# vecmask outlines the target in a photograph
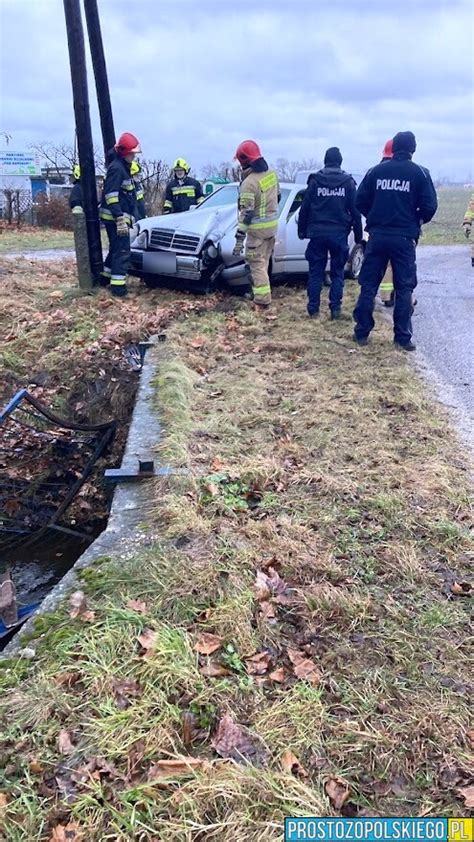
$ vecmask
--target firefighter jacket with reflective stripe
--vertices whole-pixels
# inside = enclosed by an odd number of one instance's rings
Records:
[[[107,168],[99,214],[100,218],[105,221],[112,221],[123,215],[130,226],[134,221],[137,210],[136,205],[136,188],[130,173],[130,164],[123,159],[115,155],[110,162]]]
[[[135,216],[136,220],[144,219],[146,217],[146,213],[144,197],[144,193],[140,174],[133,176],[133,180],[135,188],[136,202],[136,209]]]
[[[79,180],[76,180],[70,194],[69,199],[69,205],[72,210],[75,208],[83,208],[83,203],[82,188]]]
[[[163,212],[166,213],[176,213],[186,211],[193,205],[201,204],[203,198],[202,187],[199,181],[187,175],[183,180],[179,181],[174,178],[167,184]]]
[[[356,188],[355,182],[351,175],[345,172],[339,167],[326,167],[311,175],[308,180],[308,187],[304,196],[298,219],[298,234],[303,239],[334,234],[347,235],[353,229],[356,243],[362,242],[362,226],[361,217],[355,206]]]
[[[239,205],[238,232],[242,234],[263,232],[276,234],[278,223],[278,211],[279,189],[277,174],[271,170],[256,172],[249,168],[244,170],[239,192]]]
[[[379,164],[367,172],[357,191],[356,204],[357,210],[366,217],[367,223],[366,228],[371,234],[380,233],[388,235],[401,235],[418,241],[421,224],[431,220],[437,209],[437,196],[428,170],[413,162],[409,153],[397,151],[392,159]]]
[[[471,225],[474,219],[474,192],[471,196],[466,212],[464,217],[463,224],[467,224]]]

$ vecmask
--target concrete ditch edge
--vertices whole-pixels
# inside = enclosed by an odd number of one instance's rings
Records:
[[[78,572],[92,565],[100,558],[123,549],[130,541],[131,534],[137,531],[144,517],[150,497],[150,485],[155,481],[151,478],[117,485],[114,494],[107,527],[77,560],[73,566],[55,586],[45,598],[38,609],[15,636],[0,654],[0,660],[19,653],[22,648],[22,636],[33,632],[35,619],[56,609],[67,593],[78,585]],[[139,456],[154,454],[161,435],[161,429],[157,414],[152,405],[154,397],[153,379],[157,370],[159,354],[159,345],[153,345],[146,353],[140,375],[140,380],[121,467],[136,470]]]

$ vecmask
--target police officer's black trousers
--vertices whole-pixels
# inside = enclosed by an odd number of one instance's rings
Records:
[[[126,287],[126,277],[129,269],[130,253],[130,236],[118,236],[116,223],[112,221],[105,221],[105,227],[109,242],[109,251],[104,263],[104,274],[110,276],[111,287]]]
[[[374,326],[373,314],[375,297],[390,259],[392,265],[395,296],[395,305],[393,315],[395,341],[403,345],[408,343],[412,336],[411,316],[412,312],[412,293],[416,286],[416,268],[415,241],[406,236],[378,234],[370,235],[359,279],[360,293],[353,315],[356,322],[355,335],[359,339],[366,338]]]

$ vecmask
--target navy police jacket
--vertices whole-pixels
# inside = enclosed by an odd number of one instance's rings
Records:
[[[381,233],[391,235],[403,235],[415,240],[419,238],[421,224],[429,222],[437,211],[437,196],[429,171],[413,162],[410,155],[404,152],[397,152],[392,158],[377,165],[367,172],[357,191],[356,207],[367,219],[367,229],[370,234]]]
[[[360,214],[355,205],[356,187],[355,181],[350,174],[345,172],[339,167],[326,167],[321,170],[310,175],[308,182],[308,188],[303,199],[298,220],[298,234],[302,239],[312,238],[329,234],[348,234],[353,227],[356,242],[362,242],[362,226]]]

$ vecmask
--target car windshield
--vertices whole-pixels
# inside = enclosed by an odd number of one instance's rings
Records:
[[[212,193],[196,209],[216,207],[233,204],[237,205],[238,197],[239,183],[234,184],[219,188]],[[286,187],[285,189],[281,189],[281,193],[278,211],[280,215],[290,192]]]
[[[204,207],[207,209],[213,207],[223,206],[225,205],[237,203],[239,185],[237,183],[221,187],[217,189],[196,208],[196,211]]]

